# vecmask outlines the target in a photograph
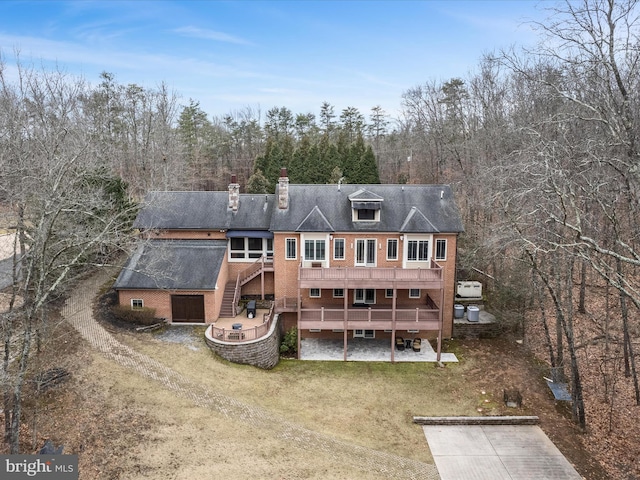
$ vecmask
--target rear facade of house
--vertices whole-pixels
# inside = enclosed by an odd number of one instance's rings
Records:
[[[463,228],[450,186],[444,185],[292,185],[282,170],[275,195],[241,194],[233,176],[228,192],[151,192],[134,225],[141,233],[140,245],[120,274],[115,284],[120,304],[134,308],[149,307],[171,322],[214,323],[219,317],[234,317],[240,297],[262,298],[273,301],[283,331],[297,326],[299,338],[326,338],[348,340],[359,337],[385,339],[427,337],[442,339],[452,334],[457,239]]]

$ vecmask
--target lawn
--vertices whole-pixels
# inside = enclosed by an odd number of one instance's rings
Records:
[[[80,455],[80,480],[197,479],[370,479],[411,478],[369,467],[376,457],[433,463],[422,429],[411,422],[414,415],[542,414],[543,427],[575,464],[589,460],[569,428],[570,421],[554,409],[538,371],[528,363],[515,343],[480,341],[447,344],[446,351],[455,353],[461,362],[440,367],[429,363],[399,363],[323,362],[284,360],[269,372],[248,366],[232,364],[215,356],[205,345],[200,330],[191,342],[168,342],[151,333],[137,334],[112,327],[108,328],[119,341],[171,368],[198,389],[228,398],[234,405],[231,413],[206,405],[197,405],[159,383],[113,362],[78,339],[73,331],[65,331],[65,345],[74,345],[63,361],[73,373],[72,380],[62,388],[51,390],[38,402],[39,444],[51,437],[55,444],[65,444],[65,452]],[[501,400],[503,388],[519,387],[526,401],[520,409],[506,409]],[[310,433],[320,440],[316,444],[304,438]],[[55,360],[59,364],[62,352],[55,348]],[[240,410],[250,413],[237,418],[232,413]],[[293,435],[282,435],[293,424]],[[585,478],[603,478],[595,474]],[[365,458],[354,458],[361,452]]]

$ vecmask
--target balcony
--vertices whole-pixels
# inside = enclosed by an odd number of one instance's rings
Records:
[[[387,288],[406,289],[440,289],[444,287],[443,270],[436,262],[431,261],[431,268],[386,268],[364,267],[299,267],[299,288],[343,288],[347,289],[360,288],[370,288],[383,289]]]
[[[419,330],[438,331],[440,327],[440,312],[438,308],[429,307],[405,308],[377,308],[372,306],[367,308],[360,307],[342,308],[330,307],[302,308],[299,325],[299,329],[321,329],[325,330],[342,329],[348,330],[355,329],[380,330],[390,329],[401,330]]]

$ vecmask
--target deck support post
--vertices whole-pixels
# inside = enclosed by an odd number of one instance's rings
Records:
[[[297,300],[297,358],[299,361],[301,354],[301,331],[300,327],[301,321],[301,310],[302,306],[301,297],[300,276],[301,264],[298,269],[298,277]]]
[[[349,293],[347,288],[347,284],[346,279],[343,286],[344,300],[344,309],[343,320],[344,324],[343,327],[343,357],[344,361],[347,361],[348,339],[348,301]]]
[[[397,290],[394,285],[392,299],[392,324],[391,347],[391,362],[394,363],[395,361],[395,354],[396,332],[396,323],[397,317],[396,319]]]
[[[443,327],[443,320],[444,298],[444,287],[440,291],[440,297],[439,320],[438,336],[437,345],[437,362],[440,362],[441,358],[441,351],[442,341],[443,331],[442,333]]]

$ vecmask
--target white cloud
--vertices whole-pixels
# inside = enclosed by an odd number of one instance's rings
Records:
[[[245,39],[227,34],[223,32],[200,28],[192,26],[188,26],[175,29],[173,31],[178,34],[186,37],[217,41],[242,45],[253,45],[253,43]]]

